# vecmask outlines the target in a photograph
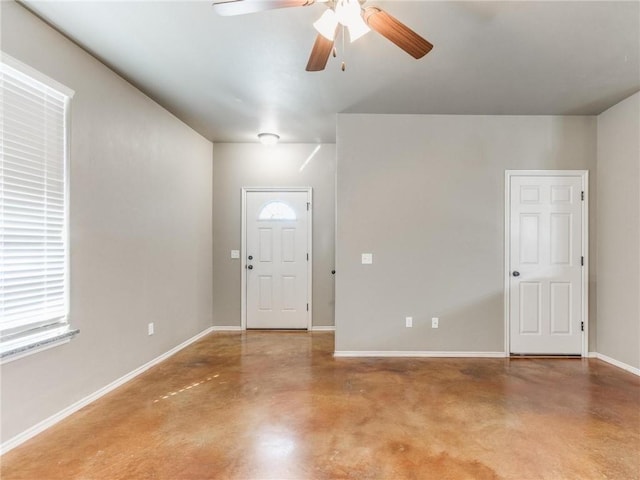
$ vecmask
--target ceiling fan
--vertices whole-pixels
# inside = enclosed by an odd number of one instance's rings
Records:
[[[395,18],[378,7],[372,6],[362,7],[366,0],[224,0],[214,2],[213,6],[216,12],[223,16],[232,16],[252,13],[281,8],[307,6],[317,3],[326,3],[327,9],[314,26],[319,33],[316,38],[306,67],[306,71],[319,71],[324,70],[331,54],[335,55],[334,42],[341,26],[348,31],[351,43],[372,29],[386,38],[416,59],[421,58],[433,48],[432,44]],[[342,67],[344,71],[344,62]]]

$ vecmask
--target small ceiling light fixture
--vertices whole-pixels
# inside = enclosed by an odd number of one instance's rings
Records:
[[[259,132],[258,137],[261,143],[264,145],[272,146],[277,144],[279,140],[280,136],[274,133],[268,133],[264,132],[266,133],[260,133]]]

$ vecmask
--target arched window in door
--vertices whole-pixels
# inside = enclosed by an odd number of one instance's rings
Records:
[[[266,204],[260,211],[257,220],[296,220],[297,218],[295,211],[287,204],[283,202],[279,201],[274,201]]]

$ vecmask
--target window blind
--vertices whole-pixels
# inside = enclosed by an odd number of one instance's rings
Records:
[[[3,351],[29,337],[43,339],[42,334],[67,327],[68,303],[67,188],[67,117],[69,96],[7,64],[4,56],[0,66],[0,343]]]

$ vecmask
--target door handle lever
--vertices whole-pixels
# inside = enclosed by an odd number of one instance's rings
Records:
[[[520,276],[520,272],[516,271],[513,271],[512,275],[515,277],[516,277]]]
[[[247,265],[247,266],[246,268],[250,270],[254,269],[253,268],[253,265]]]

